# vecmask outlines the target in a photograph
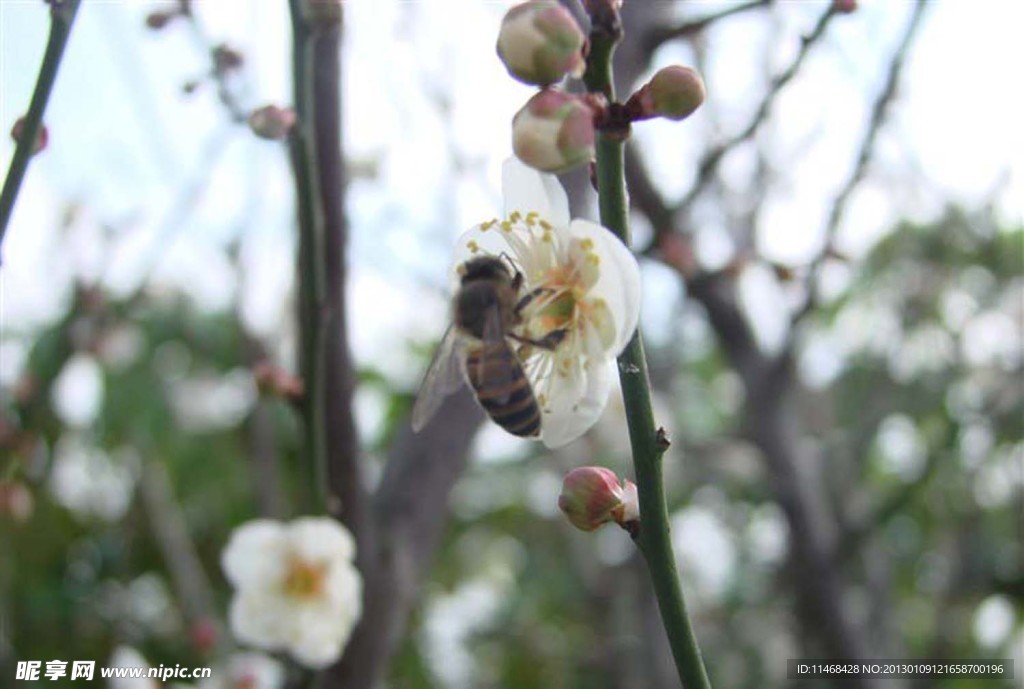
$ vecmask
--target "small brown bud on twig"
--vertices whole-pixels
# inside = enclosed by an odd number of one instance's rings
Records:
[[[291,401],[300,401],[304,395],[304,384],[301,378],[294,375],[269,361],[263,360],[253,366],[253,375],[258,388],[262,393],[284,398]]]
[[[32,152],[34,154],[38,153],[45,149],[48,143],[48,131],[44,123],[40,126]],[[20,117],[14,124],[11,131],[11,137],[16,142],[20,142],[25,125],[24,121],[24,117]]]
[[[287,137],[297,120],[296,112],[290,108],[282,108],[275,105],[267,105],[252,112],[248,118],[249,127],[258,137],[270,140],[281,140]]]

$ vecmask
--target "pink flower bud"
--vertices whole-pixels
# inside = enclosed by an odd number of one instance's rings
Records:
[[[24,523],[32,516],[34,504],[32,494],[25,485],[19,482],[5,482],[0,482],[0,517],[10,517],[14,522]]]
[[[649,82],[630,98],[626,105],[627,110],[634,121],[646,119],[658,116],[677,121],[684,119],[694,112],[704,101],[706,94],[704,83],[699,74],[692,68],[674,65],[659,70]]]
[[[568,74],[580,77],[586,67],[582,51],[585,41],[583,33],[573,17],[565,8],[552,0],[534,0],[512,8],[503,19],[497,42],[498,55],[512,76],[523,82],[544,87],[556,83]]]
[[[833,9],[836,13],[845,14],[853,13],[857,8],[858,5],[857,0],[833,0]]]
[[[587,162],[593,157],[595,136],[593,112],[589,106],[577,97],[555,90],[543,90],[532,97],[513,119],[513,149],[517,157],[532,168],[547,172],[560,172]]]
[[[248,123],[252,131],[261,138],[272,140],[280,140],[286,138],[296,121],[296,113],[290,108],[283,108],[273,105],[268,105],[254,111],[249,115]]]
[[[558,504],[573,525],[584,531],[591,531],[608,522],[615,522],[624,525],[639,520],[638,500],[635,484],[627,480],[621,486],[615,473],[606,468],[589,466],[575,469],[565,476]]]
[[[193,623],[189,630],[189,634],[193,647],[201,653],[205,654],[211,652],[215,647],[217,643],[219,634],[216,622],[212,619],[208,618],[202,618]]]
[[[39,128],[35,143],[32,150],[33,155],[45,149],[48,143],[48,131],[45,125],[41,124]],[[11,138],[18,143],[21,139],[23,130],[25,125],[24,121],[24,117],[20,117],[14,124],[11,131]]]

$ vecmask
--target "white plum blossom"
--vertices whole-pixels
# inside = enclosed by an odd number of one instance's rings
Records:
[[[261,653],[234,653],[228,660],[225,667],[217,668],[211,677],[200,682],[197,689],[281,689],[285,684],[285,669],[282,663],[273,658]]]
[[[123,645],[115,648],[109,660],[109,667],[126,669],[133,668],[139,668],[143,670],[143,677],[119,677],[113,676],[107,680],[107,689],[158,689],[158,682],[145,676],[152,667],[139,651],[132,647]]]
[[[457,241],[455,271],[467,260],[482,255],[506,257],[523,276],[521,322],[513,333],[535,343],[554,331],[564,330],[564,338],[552,349],[535,346],[522,346],[518,350],[542,412],[541,439],[550,448],[560,447],[584,434],[597,420],[606,405],[613,383],[613,361],[631,340],[639,319],[640,275],[637,260],[620,239],[604,227],[584,219],[570,219],[567,195],[555,176],[536,171],[512,157],[503,164],[504,219],[485,222],[468,231]]]
[[[352,562],[355,551],[354,541],[349,531],[334,519],[306,517],[285,523],[262,519],[247,522],[235,530],[222,554],[222,565],[228,579],[236,590],[230,609],[230,622],[233,633],[239,641],[270,651],[285,650],[301,663],[312,668],[323,668],[339,658],[362,611],[362,579]]]

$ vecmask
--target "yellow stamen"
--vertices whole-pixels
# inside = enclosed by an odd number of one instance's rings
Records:
[[[327,567],[325,563],[312,563],[293,556],[289,559],[283,585],[284,592],[290,597],[304,599],[316,598],[322,595],[326,577]]]

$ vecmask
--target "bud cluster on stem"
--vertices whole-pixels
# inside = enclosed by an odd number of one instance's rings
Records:
[[[512,8],[503,19],[497,42],[497,53],[511,76],[524,83],[539,86],[542,90],[530,99],[513,118],[513,149],[517,157],[529,166],[544,172],[562,172],[595,159],[595,131],[603,131],[622,140],[629,137],[630,123],[657,117],[680,121],[692,114],[705,99],[705,87],[700,75],[690,67],[670,66],[660,70],[624,104],[595,101],[592,97],[573,95],[554,87],[567,76],[580,77],[583,73],[591,48],[577,22],[566,9],[552,0],[532,0]],[[621,3],[611,0],[586,2],[596,32],[605,39],[614,41],[622,34],[618,11]]]

